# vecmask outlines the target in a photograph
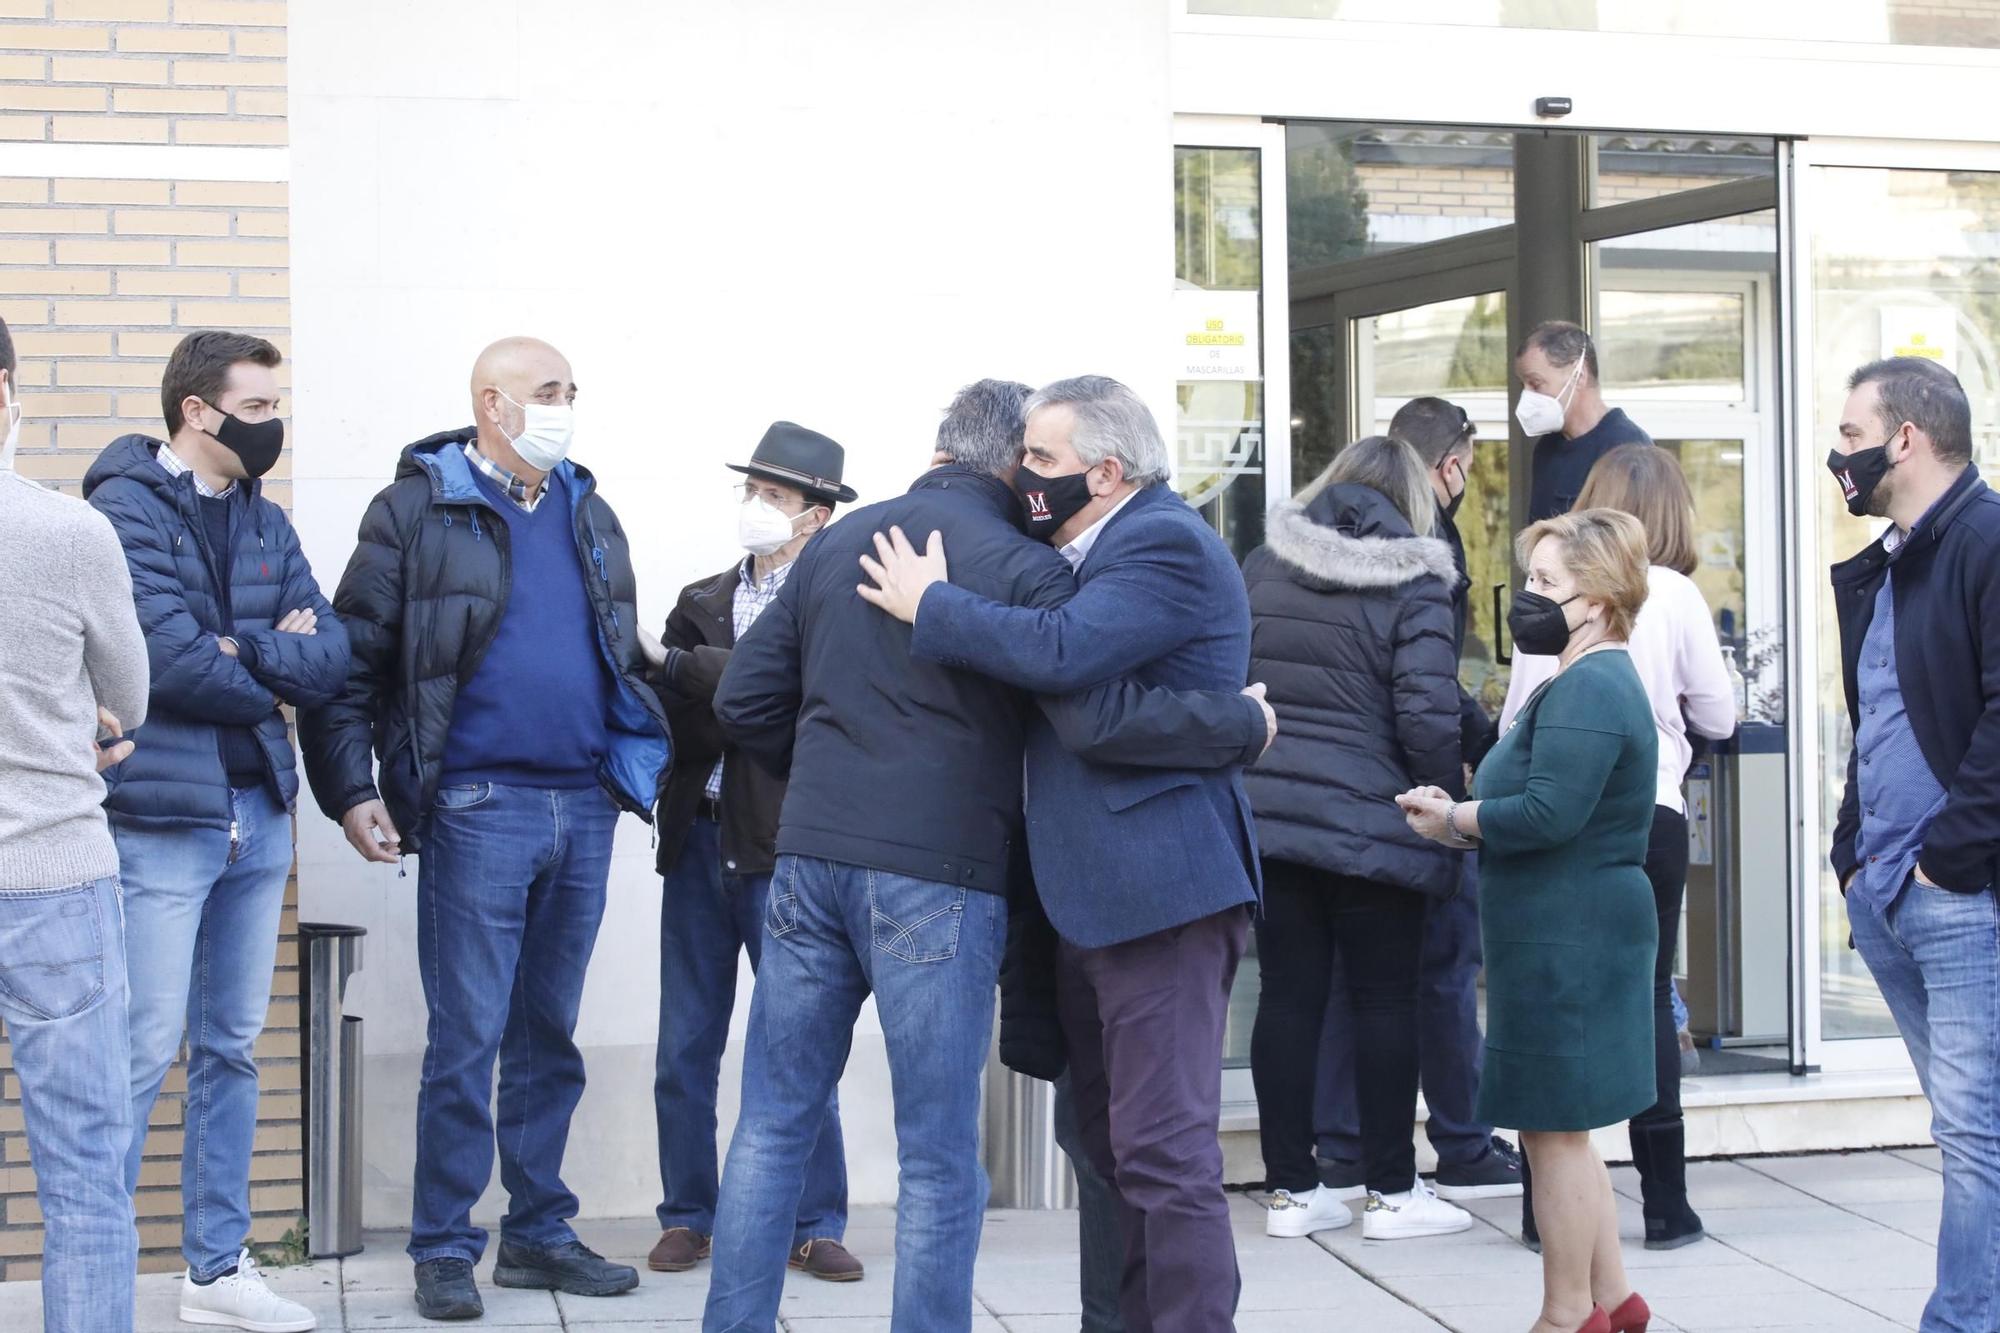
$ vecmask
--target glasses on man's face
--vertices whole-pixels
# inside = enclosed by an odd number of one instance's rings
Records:
[[[747,504],[760,498],[783,512],[796,516],[804,507],[796,498],[776,489],[761,486],[753,481],[737,485],[733,484],[731,490],[739,496],[741,502]]]

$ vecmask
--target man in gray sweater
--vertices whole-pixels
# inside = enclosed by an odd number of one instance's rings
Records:
[[[12,338],[0,322],[0,396],[7,425],[0,451],[0,1012],[11,1039],[45,1229],[42,1279],[45,1328],[100,1333],[132,1329],[137,1237],[122,1167],[130,1130],[126,965],[115,848],[101,804],[106,790],[100,772],[133,752],[130,741],[97,742],[100,729],[113,739],[144,721],[149,689],[148,661],[123,550],[109,522],[86,505],[19,476],[11,465],[20,425]]]

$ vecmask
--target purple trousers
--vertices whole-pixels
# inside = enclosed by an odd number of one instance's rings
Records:
[[[1071,1087],[1081,1139],[1102,1175],[1114,1182],[1125,1249],[1119,1300],[1128,1333],[1223,1333],[1232,1328],[1240,1281],[1223,1181],[1219,1128],[1222,1048],[1229,993],[1249,935],[1249,910],[1240,905],[1172,929],[1103,948],[1085,949],[1063,942],[1059,957],[1058,1006],[1070,1060]]]

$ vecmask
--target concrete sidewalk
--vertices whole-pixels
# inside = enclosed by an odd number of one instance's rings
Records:
[[[1614,1168],[1635,1284],[1655,1307],[1657,1333],[1713,1333],[1746,1329],[1857,1333],[1915,1328],[1932,1281],[1942,1185],[1937,1152],[1918,1150],[1697,1163],[1689,1170],[1692,1198],[1712,1234],[1709,1242],[1662,1254],[1642,1249],[1636,1178],[1629,1168]],[[1524,1333],[1538,1310],[1540,1261],[1518,1245],[1518,1201],[1475,1204],[1481,1224],[1458,1236],[1392,1243],[1362,1242],[1358,1226],[1306,1240],[1270,1240],[1253,1197],[1232,1196],[1243,1282],[1239,1333],[1293,1333],[1302,1328],[1354,1328],[1376,1333]],[[976,1278],[978,1333],[1072,1333],[1077,1329],[1076,1214],[996,1211],[988,1215]],[[595,1301],[491,1288],[491,1253],[481,1272],[487,1314],[481,1325],[538,1331],[603,1327],[605,1333],[697,1331],[706,1287],[705,1270],[680,1276],[643,1272],[643,1256],[658,1236],[651,1219],[587,1223],[579,1229],[593,1248],[642,1267],[641,1288],[626,1296]],[[415,1313],[402,1235],[372,1232],[364,1255],[273,1272],[272,1285],[313,1308],[326,1331],[431,1327]],[[870,1266],[865,1282],[841,1286],[790,1276],[783,1310],[784,1327],[795,1333],[872,1333],[887,1329],[893,1282],[893,1212],[861,1209],[849,1229],[848,1246]],[[138,1333],[184,1330],[175,1317],[178,1277],[141,1277]],[[41,1327],[36,1284],[0,1284],[0,1329],[23,1332]]]

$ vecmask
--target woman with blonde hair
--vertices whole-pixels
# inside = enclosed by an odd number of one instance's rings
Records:
[[[1578,500],[1579,507],[1615,509],[1637,517],[1646,531],[1648,597],[1630,639],[1630,657],[1648,694],[1659,745],[1656,803],[1645,867],[1653,892],[1660,935],[1654,969],[1654,1042],[1657,1100],[1631,1121],[1628,1130],[1634,1166],[1639,1174],[1647,1249],[1674,1249],[1703,1239],[1703,1223],[1688,1203],[1678,1030],[1672,1012],[1674,960],[1688,865],[1688,828],[1681,786],[1692,755],[1688,732],[1717,740],[1732,735],[1737,722],[1735,701],[1709,607],[1690,576],[1696,568],[1694,503],[1680,466],[1669,450],[1649,445],[1627,445],[1608,452],[1592,467]],[[1518,654],[1501,725],[1506,727],[1536,688],[1556,673],[1556,659]],[[1524,1231],[1532,1217],[1532,1203],[1524,1203]]]
[[[1652,979],[1658,927],[1645,861],[1657,788],[1658,744],[1650,703],[1626,647],[1648,589],[1645,533],[1638,520],[1619,511],[1590,509],[1537,522],[1520,535],[1515,550],[1528,575],[1507,619],[1518,646],[1557,658],[1557,674],[1533,695],[1479,768],[1472,799],[1459,801],[1437,786],[1415,788],[1398,798],[1411,829],[1448,847],[1478,847],[1489,1020],[1478,1113],[1495,1124],[1519,1130],[1537,1181],[1534,1206],[1543,1245],[1544,1297],[1533,1333],[1644,1333],[1651,1313],[1625,1277],[1610,1179],[1589,1132],[1622,1121],[1654,1104]]]
[[[1298,1238],[1352,1221],[1342,1189],[1322,1184],[1315,1159],[1314,1100],[1318,1056],[1336,956],[1345,974],[1354,1024],[1355,1088],[1368,1202],[1361,1222],[1369,1240],[1407,1239],[1468,1229],[1472,1215],[1436,1198],[1417,1175],[1412,1129],[1419,1083],[1418,991],[1427,903],[1457,892],[1463,857],[1412,832],[1392,802],[1413,784],[1461,785],[1460,721],[1450,600],[1458,573],[1449,545],[1431,534],[1437,507],[1424,464],[1410,444],[1373,436],[1345,447],[1324,475],[1270,515],[1266,542],[1244,561],[1253,622],[1251,676],[1265,683],[1280,726],[1270,750],[1244,775],[1264,865],[1264,911],[1256,926],[1261,986],[1250,1054],[1270,1202],[1266,1234]]]

